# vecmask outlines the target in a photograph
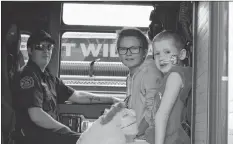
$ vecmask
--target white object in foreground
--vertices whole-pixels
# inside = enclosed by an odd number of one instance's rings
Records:
[[[135,140],[134,142],[128,143],[126,144],[149,144],[149,143],[145,141],[147,140]]]
[[[122,103],[116,103],[118,104],[112,106],[110,110],[105,114],[100,117],[93,123],[91,127],[86,130],[80,137],[76,144],[127,144],[126,141],[125,135],[131,135],[135,136],[138,132],[136,120],[136,115],[134,111],[130,109],[125,108],[125,105]],[[145,143],[134,143],[137,144],[147,144]]]

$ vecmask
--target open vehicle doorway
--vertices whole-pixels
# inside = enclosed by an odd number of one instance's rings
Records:
[[[69,85],[78,90],[86,90],[97,93],[108,94],[119,97],[123,99],[126,97],[126,78],[129,71],[120,61],[116,48],[116,44],[117,32],[123,27],[136,27],[142,30],[147,37],[150,43],[154,36],[163,30],[172,30],[178,32],[185,40],[185,48],[187,51],[187,57],[184,61],[186,67],[193,65],[193,58],[192,54],[193,50],[193,3],[189,2],[167,2],[156,4],[150,3],[142,4],[106,3],[102,4],[98,3],[78,2],[76,3],[63,3],[62,8],[62,19],[60,33],[61,52],[60,55],[60,76],[67,85]],[[189,104],[189,116],[188,122],[183,121],[182,124],[188,132],[191,138],[191,126],[192,92],[187,94],[190,99]],[[90,64],[95,61],[93,68],[93,75],[90,76]],[[149,58],[152,58],[152,48],[150,44],[148,55]]]

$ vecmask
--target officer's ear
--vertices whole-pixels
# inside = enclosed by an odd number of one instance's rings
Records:
[[[28,55],[31,55],[32,53],[32,49],[30,45],[27,49],[28,53]]]

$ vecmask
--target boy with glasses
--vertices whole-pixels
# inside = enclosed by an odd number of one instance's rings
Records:
[[[152,112],[146,111],[146,109],[152,110],[152,105],[150,104],[154,102],[154,97],[160,84],[160,79],[162,78],[162,74],[157,68],[154,63],[152,59],[146,59],[148,51],[148,40],[144,34],[140,30],[136,28],[123,28],[118,34],[117,44],[117,48],[119,55],[120,59],[124,65],[129,68],[129,74],[127,77],[127,97],[125,100],[127,107],[135,110],[136,114],[138,129],[139,130],[138,137],[144,137],[146,129],[150,126],[145,122],[150,120]]]

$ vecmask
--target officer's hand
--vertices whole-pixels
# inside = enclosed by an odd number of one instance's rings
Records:
[[[73,131],[68,127],[66,126],[65,128],[70,131]]]
[[[72,131],[69,127],[65,126],[65,127],[60,128],[62,129],[57,130],[57,132],[63,134],[72,132]]]

